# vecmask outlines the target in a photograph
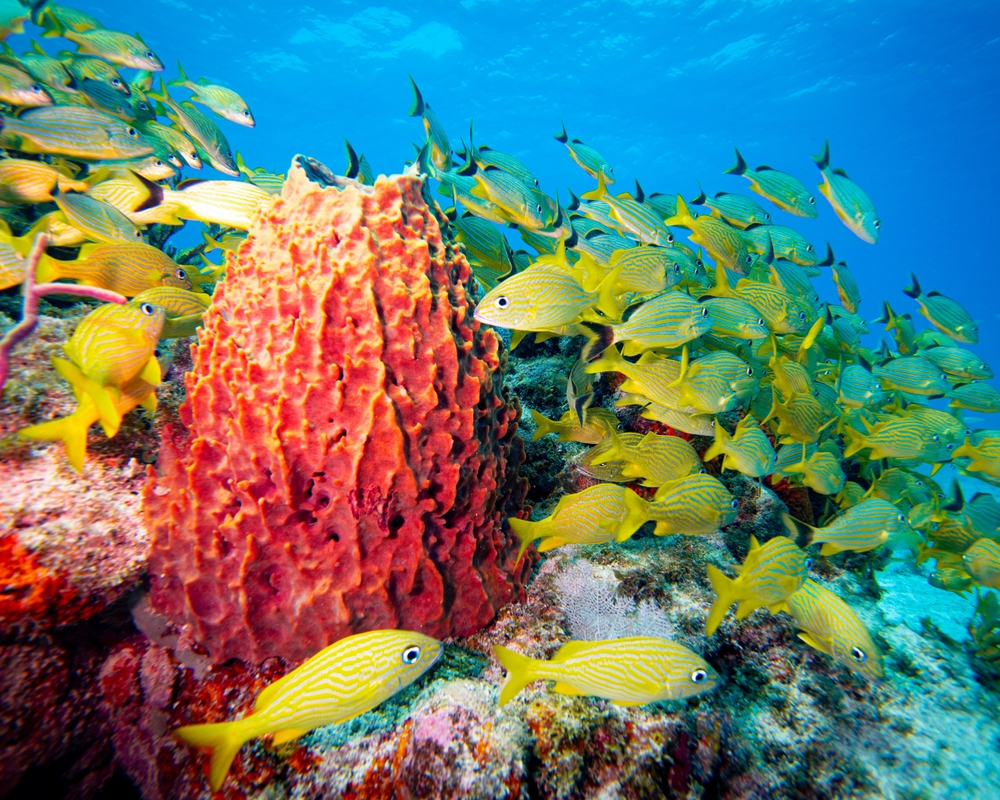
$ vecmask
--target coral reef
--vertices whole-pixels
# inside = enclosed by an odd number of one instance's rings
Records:
[[[184,429],[165,432],[160,461],[144,492],[144,514],[153,539],[150,561],[152,606],[179,624],[187,625],[217,664],[235,657],[254,663],[276,655],[299,661],[351,632],[390,627],[418,630],[435,636],[468,635],[489,622],[501,605],[523,596],[522,578],[531,563],[515,566],[517,544],[501,521],[520,511],[526,487],[516,471],[524,455],[515,434],[520,407],[502,396],[500,341],[473,321],[466,292],[472,276],[467,263],[441,228],[442,220],[424,198],[421,178],[410,176],[380,179],[372,189],[349,183],[343,190],[314,183],[294,164],[281,195],[260,214],[204,318],[181,412]],[[322,166],[309,162],[310,174],[323,174]]]

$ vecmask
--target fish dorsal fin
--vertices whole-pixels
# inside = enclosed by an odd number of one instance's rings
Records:
[[[850,179],[846,172],[841,168],[835,168],[831,170],[833,174]]]
[[[550,660],[552,662],[563,662],[572,657],[582,654],[589,648],[592,643],[584,641],[569,641],[564,644]]]
[[[777,171],[776,169],[770,166],[766,165],[759,165],[755,170],[756,172],[767,171]]]
[[[751,553],[761,548],[759,543],[755,536],[754,537],[751,533],[750,538],[749,552]]]

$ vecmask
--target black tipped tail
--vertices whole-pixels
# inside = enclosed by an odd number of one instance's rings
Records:
[[[612,327],[589,322],[583,322],[584,326],[591,330],[594,334],[581,349],[580,359],[585,363],[590,363],[598,359],[607,348],[613,344],[614,338],[614,332]]]
[[[820,170],[824,170],[828,168],[830,161],[830,152],[828,140],[825,139],[821,153],[813,158]]]
[[[359,178],[360,170],[360,160],[356,152],[348,140],[345,137],[344,141],[348,159],[348,165],[345,172],[346,177],[353,179]]]
[[[425,110],[425,104],[422,95],[413,78],[408,75],[414,95],[409,112],[409,116],[422,116]]]
[[[733,167],[725,170],[725,174],[743,175],[748,171],[748,166],[741,154],[738,148],[734,148],[736,157],[736,162]]]
[[[832,267],[835,262],[834,254],[831,246],[828,241],[826,244],[826,257],[821,261],[817,262],[817,266],[822,267]]]
[[[914,273],[911,274],[912,285],[904,288],[903,291],[906,295],[912,298],[917,298],[922,294],[922,290]]]
[[[699,188],[700,192],[699,195],[692,199],[689,203],[689,205],[704,205],[707,201],[707,196],[699,181]]]
[[[782,520],[789,534],[789,537],[795,542],[797,546],[804,549],[812,544],[816,529],[806,523],[796,519],[787,514],[783,513]]]
[[[140,205],[135,208],[135,213],[159,206],[163,201],[163,187],[137,173],[131,172],[142,185],[148,194],[146,198]]]
[[[883,301],[883,315],[873,321],[877,324],[888,325],[894,317],[894,315],[887,301]]]
[[[954,480],[953,485],[952,498],[950,502],[942,506],[942,510],[953,512],[958,512],[962,511],[965,505],[965,501],[959,483]]]
[[[561,133],[554,136],[554,138],[558,141],[562,143],[567,143],[569,139],[568,135],[566,131],[564,122],[561,122]]]

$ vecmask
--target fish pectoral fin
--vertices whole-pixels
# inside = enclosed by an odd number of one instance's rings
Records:
[[[832,542],[823,543],[821,550],[821,555],[825,557],[831,555],[835,555],[843,551],[843,548]]]
[[[557,681],[552,690],[559,694],[577,696],[586,696],[588,693],[562,681]]]
[[[573,656],[585,651],[593,643],[584,641],[568,641],[551,657],[550,662],[553,663],[562,662]]]
[[[272,744],[276,746],[296,740],[309,732],[308,730],[291,728],[276,731],[273,735],[272,740]]]
[[[747,599],[739,602],[735,616],[736,621],[740,621],[744,619],[761,607],[761,604],[756,601]]]
[[[536,550],[539,552],[545,552],[567,544],[569,543],[565,538],[557,536],[552,536],[544,539],[536,545]]]
[[[139,403],[141,407],[150,412],[155,412],[157,408],[158,402],[157,397],[155,392],[152,392]]]
[[[808,645],[813,648],[829,655],[832,655],[830,646],[828,642],[818,639],[809,633],[804,631],[797,634],[800,639]]]
[[[141,379],[154,386],[158,386],[162,381],[162,374],[159,362],[153,355],[145,365],[139,375]]]

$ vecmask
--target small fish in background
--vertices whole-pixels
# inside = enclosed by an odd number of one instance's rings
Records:
[[[707,306],[701,304],[683,292],[668,292],[645,302],[634,308],[626,321],[604,325],[587,323],[597,339],[589,350],[593,352],[602,352],[613,344],[624,343],[623,352],[625,356],[638,355],[648,350],[659,349],[676,349],[708,332],[713,323]]]
[[[850,179],[844,169],[830,169],[830,150],[828,141],[824,141],[822,152],[813,158],[821,172],[824,181],[819,188],[845,226],[861,239],[870,244],[877,244],[880,233],[880,220],[874,205],[868,196],[855,182]]]
[[[760,166],[755,170],[750,169],[739,150],[735,148],[736,162],[733,167],[725,170],[725,174],[739,175],[748,179],[753,191],[768,199],[781,209],[799,217],[814,218],[818,216],[815,198],[797,178],[765,165]]]
[[[125,243],[130,244],[144,241],[144,233],[124,214],[112,205],[80,193],[62,193],[57,184],[52,189],[53,199],[63,215],[65,222],[84,234],[87,240],[106,243]]]
[[[912,285],[903,289],[904,293],[917,301],[920,306],[920,313],[924,316],[940,331],[950,338],[969,345],[979,343],[978,326],[965,309],[957,301],[937,292],[923,293],[915,275],[911,273]]]
[[[950,377],[971,380],[987,380],[994,377],[993,371],[988,364],[975,354],[961,347],[942,345],[937,345],[921,350],[921,356],[934,364]]]
[[[476,145],[473,134],[473,122],[470,120],[469,145],[467,149],[456,154],[463,158],[474,160],[480,169],[486,169],[492,167],[499,169],[516,177],[529,186],[539,188],[539,181],[521,161],[512,155],[496,150],[485,145]]]
[[[544,540],[536,549],[543,552],[568,544],[594,544],[615,541],[622,542],[628,540],[647,520],[646,503],[632,490],[617,484],[601,483],[576,493],[563,495],[550,515],[538,522],[509,517],[508,524],[521,541],[518,562],[530,545],[539,538]]]
[[[178,103],[171,98],[161,77],[159,93],[149,92],[148,97],[163,103],[167,108],[167,117],[182,129],[196,144],[199,150],[199,156],[217,170],[233,177],[239,177],[240,173],[234,159],[232,149],[225,135],[214,122],[199,111],[189,102]]]
[[[250,128],[255,127],[255,120],[246,101],[236,92],[220,85],[210,83],[205,78],[200,78],[196,81],[191,81],[186,74],[180,62],[178,62],[178,73],[179,77],[166,84],[172,87],[181,87],[189,89],[192,93],[191,101],[205,106],[219,116],[238,125]]]
[[[751,535],[748,553],[742,565],[737,568],[738,576],[734,579],[729,578],[713,565],[707,565],[708,576],[717,595],[706,621],[706,635],[711,636],[719,627],[732,605],[737,604],[736,621],[743,620],[759,608],[775,606],[787,600],[795,592],[799,590],[807,578],[812,563],[805,552],[785,536],[776,536],[761,546],[755,537]]]
[[[861,301],[860,289],[846,262],[840,261],[832,265],[833,279],[836,285],[839,298],[843,307],[852,314],[857,314]]]
[[[408,75],[413,93],[413,99],[409,112],[409,116],[422,118],[426,139],[430,149],[429,155],[434,166],[443,173],[451,170],[453,152],[444,127],[435,113],[425,101],[417,85],[412,77]]]
[[[631,480],[637,480],[642,486],[657,487],[680,479],[699,471],[702,466],[701,460],[690,443],[678,437],[650,432],[644,435],[618,435],[615,430],[608,428],[607,443],[600,454],[589,459],[590,466],[597,466],[610,462],[622,462],[619,473]]]
[[[53,104],[53,98],[45,88],[32,76],[18,68],[7,63],[0,63],[0,102],[13,106],[26,107],[32,107],[49,106]]]
[[[896,505],[878,498],[870,498],[846,510],[825,526],[817,528],[783,513],[781,518],[791,537],[801,549],[813,544],[824,543],[820,554],[827,556],[846,551],[865,552],[887,544],[893,548],[915,546],[919,537],[908,524],[906,516]]]
[[[344,142],[348,160],[348,165],[345,171],[345,176],[356,180],[365,185],[373,185],[375,181],[375,176],[370,164],[363,153],[359,155],[349,141],[345,138]]]
[[[536,660],[499,645],[493,647],[495,655],[508,674],[499,696],[499,705],[503,706],[534,680],[550,680],[556,682],[552,690],[559,694],[593,696],[610,700],[615,706],[630,707],[658,701],[684,699],[714,689],[720,679],[715,670],[697,654],[681,645],[665,639],[653,637],[632,637],[620,639],[588,642],[580,641],[567,642],[549,661]]]
[[[785,601],[770,609],[773,614],[783,610],[790,615],[801,630],[798,637],[811,647],[830,656],[839,663],[871,680],[881,680],[885,675],[881,653],[873,641],[866,627],[851,607],[837,595],[811,579],[807,579],[802,586]]]
[[[897,349],[901,355],[912,355],[916,350],[916,331],[911,314],[897,315],[887,301],[883,301],[883,315],[874,322],[885,325],[887,332],[892,332],[896,343]]]
[[[688,204],[708,207],[712,216],[716,216],[741,229],[745,229],[752,225],[768,225],[771,221],[771,215],[752,199],[741,195],[724,192],[718,192],[713,199],[709,199],[699,184],[700,194]],[[676,212],[676,200],[673,213],[666,216],[673,216]]]
[[[55,27],[76,32],[83,32],[105,28],[102,24],[95,18],[77,9],[52,2],[32,3],[32,20],[42,28],[51,30]]]
[[[97,57],[117,65],[156,72],[164,70],[163,64],[154,52],[139,38],[117,31],[100,28],[87,29],[80,31],[64,25],[55,14],[43,15],[41,22],[44,37],[62,37],[77,45],[79,54]]]
[[[245,741],[272,733],[272,744],[276,745],[295,740],[316,728],[349,720],[372,709],[418,679],[438,661],[445,649],[439,641],[419,633],[399,630],[378,630],[349,636],[323,649],[295,669],[260,692],[250,715],[236,721],[182,726],[172,732],[183,743],[212,751],[209,782],[212,791],[220,791],[234,758]]]
[[[598,444],[606,438],[609,430],[617,428],[619,421],[613,411],[598,407],[590,407],[585,410],[582,424],[576,411],[571,409],[564,413],[559,420],[551,420],[533,409],[529,411],[537,428],[531,441],[536,441],[546,435],[555,434],[561,442],[573,441],[588,444]]]
[[[741,299],[730,297],[711,297],[703,300],[700,303],[708,309],[708,315],[712,321],[711,331],[714,335],[744,339],[762,339],[767,337],[769,333],[765,320],[753,306]]]
[[[615,184],[614,169],[602,155],[595,149],[576,138],[570,139],[566,131],[565,124],[561,124],[561,132],[553,137],[565,145],[572,159],[594,179],[602,180],[605,184]]]

